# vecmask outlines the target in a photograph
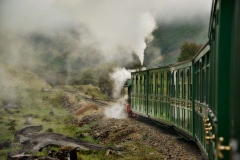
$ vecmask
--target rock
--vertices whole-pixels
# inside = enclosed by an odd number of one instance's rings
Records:
[[[109,149],[107,150],[105,155],[108,156],[111,154],[114,154],[115,152]]]
[[[7,108],[4,107],[4,110],[10,114],[13,114],[13,112]]]
[[[53,108],[52,108],[49,114],[52,116],[54,115],[54,111]]]
[[[96,139],[97,138],[101,135],[101,134],[97,132],[95,134]]]
[[[119,151],[116,153],[118,156],[122,156],[123,154],[124,153]]]
[[[25,124],[29,125],[30,123],[31,125],[31,117],[26,117],[25,122]]]
[[[46,92],[46,91],[42,86],[41,92]]]
[[[12,125],[8,128],[8,130],[13,131],[15,131],[15,127],[16,126]]]
[[[81,134],[77,135],[77,138],[84,138],[85,137],[83,133],[79,133]]]
[[[4,142],[3,143],[3,147],[7,148],[11,147],[11,145],[12,141],[9,139]]]
[[[125,140],[126,140],[128,141],[132,139],[129,137],[128,136]]]
[[[16,120],[10,120],[10,125],[15,126],[16,124]]]

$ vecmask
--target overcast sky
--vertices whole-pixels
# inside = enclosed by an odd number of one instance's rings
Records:
[[[151,33],[157,26],[156,24],[162,24],[172,22],[177,20],[181,20],[185,21],[192,20],[197,16],[210,17],[211,1],[209,0],[141,0],[143,1],[137,0],[0,0],[0,22],[1,26],[0,30],[0,34],[8,35],[10,39],[14,37],[14,39],[19,36],[23,37],[32,33],[38,33],[54,37],[61,32],[62,34],[69,28],[76,28],[81,34],[81,43],[86,45],[95,44],[99,53],[105,56],[105,58],[113,59],[119,57],[119,47],[124,48],[126,52],[123,54],[130,55],[133,51],[138,55],[141,61],[143,61],[143,53],[146,46],[145,41],[147,39],[151,40]]]

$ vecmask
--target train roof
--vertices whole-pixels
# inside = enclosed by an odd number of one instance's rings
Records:
[[[214,20],[214,16],[217,8],[217,4],[218,0],[213,0],[212,3],[212,5],[210,17],[209,28],[208,35],[209,39],[211,39],[211,35],[210,37],[212,29],[213,28]]]
[[[193,58],[193,61],[198,60],[201,56],[201,54],[205,54],[210,48],[209,43],[209,39],[201,48]],[[203,53],[203,51],[204,51],[204,52]]]

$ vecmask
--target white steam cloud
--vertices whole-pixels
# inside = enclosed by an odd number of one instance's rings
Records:
[[[131,73],[130,71],[125,69],[126,68],[115,68],[113,72],[113,73],[110,74],[110,78],[114,80],[114,84],[113,97],[118,98],[119,98],[120,94],[121,94],[121,90],[126,80],[131,78]]]
[[[127,118],[128,115],[125,109],[125,104],[126,106],[124,99],[119,99],[117,102],[110,107],[105,109],[104,113],[107,118],[111,118],[122,119]]]
[[[110,74],[111,79],[115,80],[114,81],[114,84],[113,95],[115,98],[119,98],[118,101],[110,107],[105,109],[104,113],[106,117],[111,118],[115,118],[120,119],[128,117],[125,109],[125,101],[124,101],[126,97],[122,98],[120,98],[121,90],[126,80],[131,78],[131,72],[123,68],[115,68],[112,74]]]
[[[90,0],[72,0],[68,1],[64,0],[44,0],[40,1],[36,0],[0,0],[0,20],[1,26],[0,31],[0,35],[8,35],[9,41],[13,41],[16,37],[23,40],[28,35],[34,33],[41,33],[50,36],[55,36],[65,33],[67,29],[72,28],[79,30],[81,37],[77,43],[83,45],[92,46],[100,54],[104,56],[106,61],[110,61],[117,60],[121,57],[125,56],[127,58],[134,52],[138,55],[141,62],[143,62],[143,53],[146,46],[145,40],[151,37],[152,32],[156,27],[156,22],[165,23],[173,21],[177,19],[190,19],[196,16],[210,11],[211,1],[207,0],[196,1],[190,0],[183,0],[179,1],[171,0],[150,0],[146,1],[132,0],[100,0],[96,1]],[[19,46],[15,46],[15,49],[8,50],[10,54],[16,56],[23,49],[19,49]],[[119,49],[123,47],[124,51],[120,52]],[[3,44],[4,48],[9,45]],[[24,47],[30,47],[25,45]]]

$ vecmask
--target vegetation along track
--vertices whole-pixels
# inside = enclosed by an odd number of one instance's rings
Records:
[[[140,157],[134,157],[141,152],[145,153],[145,149],[149,147],[152,148],[150,152],[153,155],[143,155],[147,157],[149,156],[154,159],[178,159],[176,158],[185,159],[201,160],[205,159],[201,155],[201,153],[195,143],[185,136],[180,134],[171,126],[165,125],[154,120],[139,116],[135,118],[128,118],[124,120],[112,119],[102,119],[102,116],[92,114],[84,117],[80,120],[81,126],[88,125],[92,123],[92,121],[97,121],[98,123],[91,127],[91,131],[83,134],[86,135],[90,134],[93,139],[97,140],[101,144],[107,144],[114,143],[121,148],[125,148],[122,154],[126,155],[123,157],[130,157],[138,159]],[[64,90],[72,94],[76,94],[83,99],[90,102],[106,107],[108,104],[101,102],[97,99],[94,99],[81,95],[78,91]],[[142,145],[146,146],[144,151],[140,151],[138,144],[142,147]],[[142,134],[138,133],[142,132]]]
[[[108,106],[108,104],[100,101],[99,99],[89,98],[80,94],[80,93],[76,91],[66,90],[64,91],[68,92],[72,94],[76,94],[80,97],[85,100],[96,104],[104,107]]]

